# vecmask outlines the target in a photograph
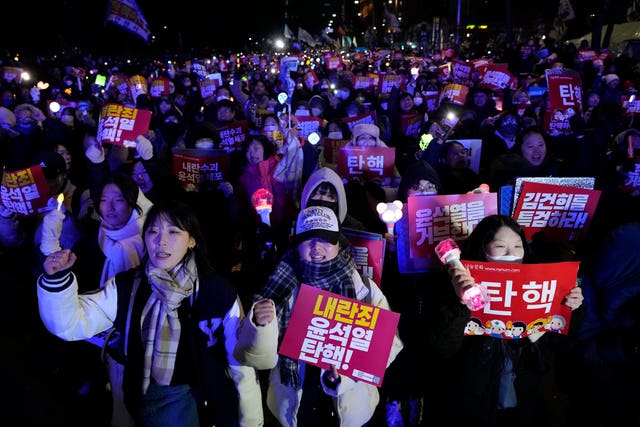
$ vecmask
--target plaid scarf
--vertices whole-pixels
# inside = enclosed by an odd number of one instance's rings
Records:
[[[357,271],[355,263],[348,248],[342,248],[339,253],[334,259],[321,263],[314,263],[302,260],[298,256],[296,249],[292,249],[284,255],[281,261],[276,267],[263,290],[263,296],[274,301],[278,315],[279,327],[279,335],[278,340],[280,345],[289,322],[294,301],[297,291],[302,283],[350,298],[356,298],[354,284],[352,278],[353,273]],[[283,384],[292,386],[298,390],[302,387],[298,374],[299,365],[297,360],[280,355],[279,360],[280,376]]]
[[[146,272],[152,292],[143,310],[141,330],[144,346],[143,395],[146,391],[152,378],[157,383],[161,385],[169,385],[172,379],[176,356],[181,330],[181,326],[177,310],[184,298],[188,298],[193,292],[197,278],[197,269],[193,256],[189,256],[170,271],[153,267],[147,261]]]

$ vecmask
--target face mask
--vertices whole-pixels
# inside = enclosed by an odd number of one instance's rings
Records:
[[[212,149],[214,148],[214,144],[212,139],[208,138],[204,138],[195,142],[195,147],[201,149]]]
[[[216,102],[221,102],[219,101],[224,100],[231,99],[228,96],[222,95],[220,95],[216,97]]]
[[[268,125],[263,128],[263,132],[272,132],[279,129],[278,128],[278,127],[274,125]]]
[[[328,133],[327,137],[331,139],[342,139],[343,137],[343,135],[341,131],[334,131]]]
[[[412,99],[414,100],[413,101],[415,106],[419,106],[422,105],[423,101],[424,100],[420,97],[416,97]]]
[[[311,111],[312,115],[317,117],[321,115],[323,111],[319,108],[312,108]]]
[[[334,202],[323,200],[317,200],[309,198],[307,202],[307,207],[315,206],[319,206],[326,207],[332,210],[335,212],[337,217],[338,215],[338,202]]]
[[[306,117],[310,116],[309,115],[309,111],[305,109],[299,109],[295,111],[295,116]]]
[[[485,257],[486,257],[488,261],[493,262],[516,263],[521,263],[524,259],[521,257],[510,255],[492,256],[486,253],[485,252]]]

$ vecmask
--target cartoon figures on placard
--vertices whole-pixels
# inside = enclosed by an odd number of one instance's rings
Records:
[[[493,337],[497,338],[501,338],[504,336],[506,329],[506,325],[502,320],[498,319],[494,319],[487,322],[486,327],[487,325],[488,334]]]
[[[545,330],[556,333],[561,333],[566,325],[566,320],[563,315],[555,314],[548,318],[548,321],[545,326]]]
[[[464,334],[467,335],[484,335],[485,333],[485,329],[482,324],[482,323],[478,318],[472,317],[467,323],[465,327]]]
[[[505,335],[513,339],[519,339],[524,337],[527,329],[527,325],[521,321],[517,321],[511,322],[510,320],[507,324],[507,329]]]
[[[528,336],[539,332],[544,332],[544,329],[547,322],[548,324],[548,318],[538,318],[531,322],[527,325],[527,334]]]

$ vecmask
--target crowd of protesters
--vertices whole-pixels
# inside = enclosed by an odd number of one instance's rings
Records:
[[[51,209],[40,215],[22,216],[0,205],[0,255],[8,267],[15,261],[28,268],[26,288],[37,281],[39,312],[48,330],[65,340],[83,340],[122,324],[133,311],[140,343],[124,361],[87,342],[61,342],[40,331],[51,368],[65,371],[72,395],[93,394],[108,402],[101,425],[168,425],[187,425],[414,426],[435,424],[493,426],[640,425],[634,404],[640,394],[640,320],[637,309],[640,288],[640,266],[635,248],[640,236],[640,126],[622,102],[638,92],[640,72],[632,58],[597,52],[597,60],[583,60],[576,46],[531,39],[516,49],[502,51],[492,62],[506,64],[518,83],[492,90],[479,84],[477,73],[463,83],[440,71],[457,56],[453,50],[426,56],[401,51],[299,52],[299,65],[282,79],[279,56],[263,54],[148,62],[81,57],[68,60],[39,58],[33,69],[43,84],[26,83],[4,71],[0,96],[0,161],[5,171],[14,171],[40,164],[52,193]],[[499,345],[493,338],[461,337],[470,313],[458,300],[454,289],[474,280],[457,268],[420,274],[399,273],[392,251],[394,239],[378,216],[375,204],[422,194],[461,194],[512,185],[517,177],[593,177],[601,197],[587,237],[576,244],[556,245],[543,241],[528,242],[511,217],[487,217],[463,246],[463,256],[469,260],[531,262],[581,261],[580,286],[565,298],[575,315],[568,335],[530,339],[526,345]],[[339,375],[336,370],[320,370],[277,354],[301,282],[399,312],[401,318],[383,386],[378,389]],[[296,130],[296,116],[321,118],[320,136],[363,147],[395,147],[394,176],[386,181],[342,180],[322,152]],[[187,192],[172,171],[172,154],[179,148],[229,151],[230,175],[210,188]],[[152,111],[150,127],[131,149],[97,142],[100,111],[109,102]],[[569,117],[570,131],[555,135],[545,130],[550,112],[545,70],[574,70],[581,78],[582,109]],[[373,283],[356,272],[342,227],[379,233],[390,241],[381,283]],[[198,328],[178,327],[203,314],[194,297],[211,302],[224,327],[217,337],[224,344],[211,353],[181,340],[198,334]],[[168,92],[153,96],[148,90],[135,96],[114,82],[120,75],[170,80]],[[222,145],[218,129],[240,120],[248,122],[248,135],[237,151]],[[403,84],[381,94],[377,85],[354,87],[358,75],[404,75]],[[461,83],[470,89],[462,103],[441,97],[436,105],[425,100],[448,83]],[[251,196],[262,187],[273,193],[272,214],[266,219],[254,210]],[[196,63],[222,78],[212,96],[202,97]],[[482,156],[477,170],[471,169],[462,139],[482,139]],[[178,295],[192,302],[173,318],[164,307],[177,287],[189,287]],[[178,241],[176,253],[149,252],[165,232]],[[138,286],[132,270],[143,274],[143,297],[116,298]],[[167,398],[181,400],[182,409],[163,413],[158,402]],[[402,116],[419,116],[419,128],[407,133]],[[348,126],[348,119],[372,112],[373,122]],[[492,252],[496,239],[511,242],[506,252]],[[221,390],[237,390],[238,399],[222,399]],[[5,63],[3,67],[28,71],[27,63]],[[64,193],[64,209],[56,209],[53,196]],[[39,326],[40,317],[34,310],[29,321]],[[504,387],[506,373],[518,379]],[[96,84],[95,75],[105,75],[105,84]],[[230,368],[233,382],[219,373]],[[286,103],[277,99],[281,92],[289,94]],[[449,113],[457,115],[455,124],[446,120]],[[426,147],[422,142],[425,134],[433,138]],[[180,384],[192,389],[165,389]],[[53,112],[52,100],[62,107]]]

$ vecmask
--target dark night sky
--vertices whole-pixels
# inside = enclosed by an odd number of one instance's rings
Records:
[[[249,37],[258,38],[272,36],[281,36],[284,23],[285,2],[288,3],[289,25],[295,33],[300,25],[313,34],[318,34],[325,25],[331,12],[339,12],[338,8],[345,0],[180,0],[169,3],[152,0],[137,0],[157,41],[149,47],[139,38],[112,24],[104,25],[109,0],[53,0],[38,2],[17,1],[3,1],[3,23],[0,27],[0,50],[25,48],[38,51],[54,52],[76,46],[85,50],[127,53],[154,52],[187,52],[193,49],[214,49],[222,53],[231,50],[245,50]],[[552,16],[557,6],[557,0],[539,0],[533,3],[512,0],[516,20],[528,24],[537,16],[544,15],[545,20]],[[427,20],[436,12],[449,14],[453,22],[456,3],[451,0],[447,2],[427,2],[423,0],[405,1],[412,8],[406,19]],[[469,19],[475,19],[488,13],[501,25],[500,18],[504,0],[465,0],[462,4]],[[593,2],[586,0],[573,0],[573,4]],[[586,12],[586,8],[577,8],[576,13]],[[351,0],[344,3],[353,7]]]
[[[284,1],[247,0],[205,1],[180,0],[169,3],[147,0],[137,0],[138,4],[148,22],[152,32],[157,38],[157,44],[172,50],[181,44],[183,48],[204,46],[217,47],[221,50],[240,47],[250,35],[265,34],[283,28],[284,16]],[[60,1],[52,0],[40,5],[36,9],[34,3],[10,2],[3,4],[4,23],[0,28],[0,46],[4,48],[58,49],[62,45],[90,46],[101,49],[113,44],[120,44],[122,48],[134,50],[145,48],[142,40],[112,24],[104,25],[108,0],[68,0]],[[318,3],[312,0],[311,4]]]

